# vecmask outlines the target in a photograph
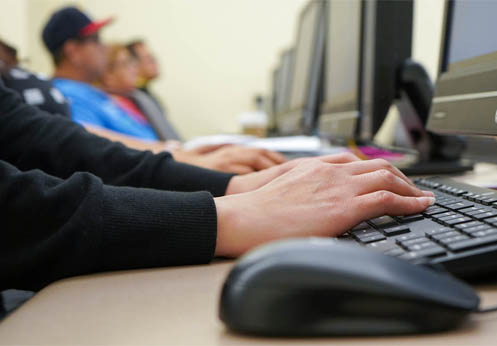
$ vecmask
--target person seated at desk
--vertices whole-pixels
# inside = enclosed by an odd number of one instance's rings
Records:
[[[20,67],[16,48],[8,44],[0,38],[0,76],[3,80],[5,85],[9,88],[19,92],[24,102],[36,106],[41,109],[50,113],[70,117],[69,106],[66,100],[59,90],[55,88],[51,82],[44,76],[32,73]]]
[[[66,7],[54,13],[48,21],[43,30],[43,40],[52,57],[55,64],[55,75],[54,84],[70,101],[72,119],[82,124],[89,130],[101,136],[105,136],[112,140],[116,140],[138,149],[144,149],[148,147],[156,152],[171,148],[164,146],[164,142],[157,142],[158,137],[150,125],[138,122],[121,108],[104,92],[92,86],[104,73],[107,63],[107,47],[100,42],[98,34],[99,29],[108,24],[109,20],[97,23],[90,20],[84,13],[73,7]],[[207,168],[236,173],[245,173],[266,168],[285,161],[284,157],[277,153],[259,149],[239,147],[223,147],[210,146],[192,150],[176,150],[172,153],[177,160]],[[147,143],[139,140],[153,141]]]
[[[149,114],[149,118],[153,125],[157,130],[159,136],[162,136],[166,139],[170,139],[181,140],[181,136],[167,117],[167,111],[158,98],[149,90],[149,83],[159,77],[159,66],[156,59],[143,40],[136,40],[125,45],[129,52],[138,61],[138,77],[135,89],[131,95],[135,102],[148,110]]]
[[[65,118],[51,115],[23,103],[18,94],[6,88],[0,79],[0,207],[3,224],[0,245],[0,290],[11,288],[37,290],[54,281],[67,277],[104,271],[206,263],[217,256],[237,257],[255,246],[275,239],[309,236],[337,236],[364,220],[384,215],[403,215],[421,212],[435,201],[432,193],[419,190],[398,170],[383,160],[361,161],[349,154],[295,160],[257,172],[238,176],[204,169],[176,162],[169,153],[155,154],[133,150],[86,132],[82,127]]]

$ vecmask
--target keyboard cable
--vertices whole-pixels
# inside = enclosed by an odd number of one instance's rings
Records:
[[[497,310],[497,306],[490,306],[492,307],[483,308],[479,308],[479,309],[474,312],[476,313],[487,313],[496,312]]]

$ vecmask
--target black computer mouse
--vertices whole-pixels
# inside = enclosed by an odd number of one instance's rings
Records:
[[[451,329],[465,320],[467,316],[479,307],[479,297],[471,287],[445,273],[404,261],[358,245],[348,244],[325,238],[306,238],[306,239],[279,241],[258,248],[241,257],[227,277],[221,293],[219,317],[229,328],[238,332],[262,335],[283,336],[366,335],[389,335],[433,332]]]

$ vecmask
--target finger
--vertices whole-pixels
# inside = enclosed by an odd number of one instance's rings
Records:
[[[194,152],[198,154],[204,154],[212,152],[217,150],[223,147],[230,145],[231,144],[217,144],[213,145],[204,145],[197,148],[193,149]]]
[[[280,153],[274,151],[266,150],[263,153],[265,156],[276,164],[279,164],[284,163],[288,161],[285,157],[285,156]]]
[[[242,164],[230,164],[230,165],[226,167],[223,171],[231,173],[240,174],[245,174],[249,173],[254,172],[254,169],[252,167]]]
[[[269,168],[274,166],[278,164],[279,163],[276,163],[264,156],[257,156],[253,162],[253,168],[256,170],[261,170]]]
[[[357,156],[349,152],[344,152],[338,154],[328,155],[317,157],[322,161],[328,163],[336,164],[347,163],[358,161],[362,161]]]
[[[364,160],[350,163],[347,168],[351,174],[358,175],[371,172],[382,169],[385,169],[393,173],[400,178],[409,184],[415,186],[413,182],[408,178],[397,168],[391,165],[388,161],[381,159],[374,159],[372,160]]]
[[[358,212],[361,220],[365,220],[385,215],[397,216],[400,215],[407,215],[419,213],[435,203],[435,198],[426,196],[420,197],[412,197],[400,196],[394,193],[387,191],[377,191],[372,193],[360,196],[354,198],[353,203],[355,204],[354,211]]]
[[[382,190],[389,191],[402,196],[413,196],[417,197],[424,196],[423,191],[405,181],[390,171],[385,169],[381,169],[352,177],[355,182],[354,186],[358,195],[363,195]]]

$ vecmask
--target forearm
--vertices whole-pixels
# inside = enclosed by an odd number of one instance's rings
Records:
[[[106,186],[98,178],[86,173],[77,173],[65,181],[38,171],[23,172],[0,160],[0,207],[2,211],[2,240],[0,244],[0,290],[8,288],[31,289],[36,290],[53,281],[66,277],[102,271],[200,263],[207,263],[214,255],[217,227],[216,210],[212,196],[208,192],[188,193],[165,192],[156,190]]]
[[[84,128],[89,132],[114,142],[119,142],[127,147],[132,149],[144,151],[148,150],[154,153],[160,153],[165,151],[166,146],[166,142],[156,141],[145,141],[129,136],[95,126],[87,124],[83,124]]]
[[[232,176],[178,163],[167,153],[155,155],[148,151],[137,151],[89,133],[80,126],[64,118],[46,113],[22,103],[18,95],[4,87],[0,81],[0,159],[9,162],[22,170],[41,169],[47,173],[64,179],[79,171],[94,173],[109,185],[143,187],[179,191],[194,191],[207,190],[216,195],[223,195]]]

